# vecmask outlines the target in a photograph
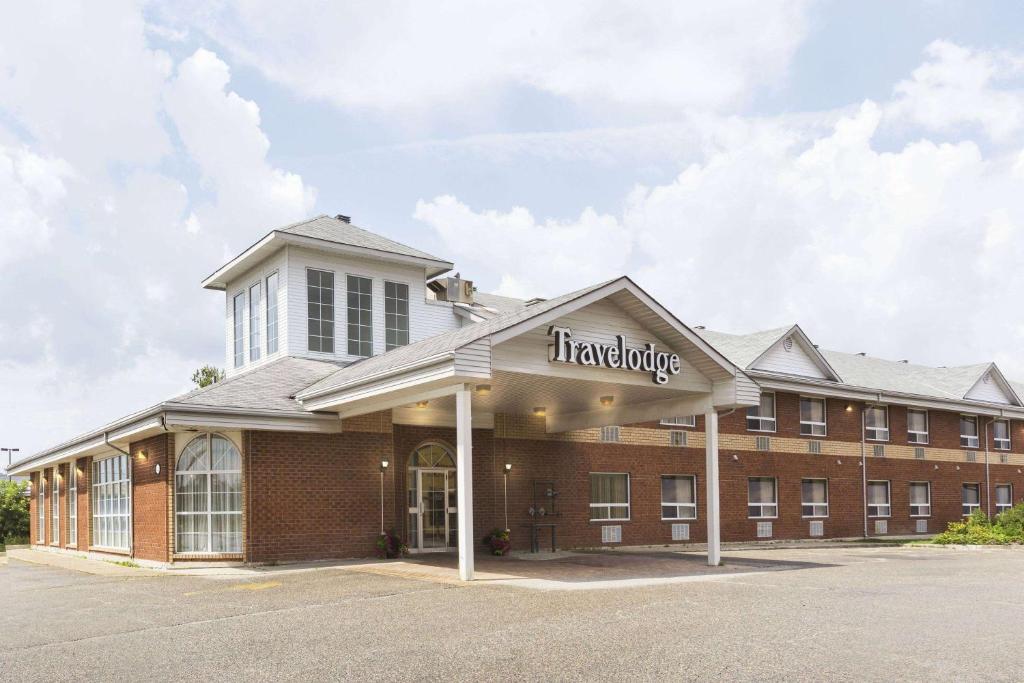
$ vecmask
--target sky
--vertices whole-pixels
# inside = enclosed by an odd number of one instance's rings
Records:
[[[0,39],[0,447],[18,447],[23,456],[189,389],[193,368],[223,362],[222,294],[201,289],[201,279],[275,226],[322,213],[351,215],[354,223],[448,259],[483,291],[544,298],[626,273],[688,324],[746,333],[796,322],[824,348],[946,366],[995,361],[1009,377],[1024,379],[1024,324],[1016,308],[1024,292],[1024,5],[1012,2],[594,2],[270,2],[22,2],[5,9]]]

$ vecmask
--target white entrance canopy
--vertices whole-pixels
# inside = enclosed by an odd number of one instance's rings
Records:
[[[494,414],[542,414],[549,433],[699,414],[707,416],[708,563],[719,563],[718,464],[717,411],[759,405],[759,388],[755,383],[628,278],[624,277],[504,314],[345,367],[295,395],[307,410],[336,413],[344,418],[392,408],[399,422],[456,427],[460,574],[467,581],[473,576],[472,461],[471,427],[493,426]]]

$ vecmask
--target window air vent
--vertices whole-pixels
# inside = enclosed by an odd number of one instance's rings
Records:
[[[824,522],[820,520],[810,521],[809,526],[809,535],[812,537],[822,537],[824,533],[824,527],[823,529]]]
[[[773,522],[757,522],[756,538],[771,538],[773,535]]]
[[[964,451],[965,461],[968,462],[976,462],[976,452],[972,451]]]
[[[808,446],[808,452],[812,454],[821,454],[821,441],[816,440],[812,440],[807,442]]]
[[[874,457],[885,457],[885,446],[880,444],[873,445],[873,453]]]
[[[887,520],[875,520],[875,534],[883,534],[883,535],[888,533],[887,528]]]
[[[621,525],[609,525],[601,527],[601,537],[602,543],[621,543],[621,535],[622,529]]]
[[[619,442],[620,438],[620,426],[606,426],[601,428],[600,438],[602,442]]]
[[[759,451],[770,451],[770,438],[766,436],[756,436],[756,449]]]
[[[928,533],[928,520],[924,519],[920,519],[916,521],[916,525],[915,529],[916,533]]]
[[[671,535],[673,541],[686,541],[690,540],[690,525],[683,523],[675,523],[671,525]]]
[[[1009,462],[1009,455],[1005,453],[1001,453],[1000,455],[999,453],[999,460],[1001,464],[1008,464]]]
[[[914,451],[914,455],[915,459],[919,459],[923,460],[926,456],[924,447],[915,447]]]
[[[676,447],[687,447],[687,432],[679,430],[670,430],[670,445]]]

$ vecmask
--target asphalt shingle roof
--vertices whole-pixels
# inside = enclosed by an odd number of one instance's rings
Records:
[[[307,220],[276,229],[279,232],[313,238],[341,244],[436,261],[450,265],[449,261],[389,239],[336,218],[325,215],[321,215]]]

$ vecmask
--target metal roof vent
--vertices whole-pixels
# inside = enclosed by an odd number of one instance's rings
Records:
[[[693,329],[700,330],[704,330],[707,328],[703,325],[697,325],[693,327],[695,328]]]
[[[793,347],[793,340],[792,336],[787,336],[783,342],[783,347],[785,351],[790,352]]]
[[[904,364],[908,364],[909,361],[906,359],[900,359],[902,360],[898,361],[899,363]]]
[[[341,221],[347,224],[351,224],[351,217],[345,215],[339,214],[335,216],[336,219]]]
[[[867,356],[866,352],[859,352],[855,355],[857,355],[861,357],[865,357]]]
[[[535,297],[525,301],[524,304],[526,306],[531,306],[546,301],[546,298]]]

